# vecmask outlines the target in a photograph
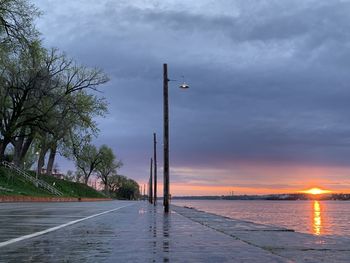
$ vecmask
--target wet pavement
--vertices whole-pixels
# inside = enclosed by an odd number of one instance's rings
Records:
[[[191,220],[175,211],[164,217],[161,205],[156,209],[145,202],[132,202],[112,201],[110,202],[88,203],[44,203],[0,204],[0,262],[159,262],[293,262],[267,250],[247,243]],[[48,229],[52,229],[63,225],[63,227],[44,234],[7,244],[8,240],[18,238]]]
[[[109,210],[124,207],[122,206],[133,204],[132,202],[97,202],[81,203],[77,202],[67,203],[0,203],[0,247],[2,246],[2,242],[41,231],[73,221],[82,219],[92,215],[101,213]]]

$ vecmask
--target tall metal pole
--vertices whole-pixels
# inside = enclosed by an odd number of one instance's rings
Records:
[[[153,175],[152,177],[153,169],[153,161],[151,157],[150,164],[150,179],[149,190],[150,188],[149,193],[150,191],[149,201],[152,205],[153,202],[153,188],[152,179]]]
[[[169,115],[168,94],[168,84],[169,80],[168,77],[167,64],[163,64],[163,90],[164,112],[164,137],[163,141],[164,145],[164,169],[163,167],[164,173],[164,212],[167,213],[169,212],[169,158]]]
[[[157,144],[156,139],[156,133],[153,134],[154,140],[154,205],[158,204],[157,203],[157,157],[156,142]]]
[[[144,184],[143,193],[143,198],[144,196],[143,200],[147,199],[146,198],[146,184]]]

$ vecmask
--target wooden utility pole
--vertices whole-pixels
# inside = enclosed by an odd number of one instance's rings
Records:
[[[153,171],[153,161],[151,157],[150,164],[150,177],[149,181],[150,181],[149,186],[149,190],[150,194],[149,197],[149,201],[152,205],[153,201],[153,186],[152,179],[153,175],[152,177]]]
[[[157,155],[156,151],[157,153],[156,146],[157,142],[156,141],[156,133],[153,134],[154,140],[154,205],[158,204],[157,203]]]
[[[169,158],[169,115],[168,94],[168,84],[169,80],[168,77],[167,64],[163,64],[163,90],[164,112],[164,137],[163,141],[164,147],[164,169],[163,167],[164,175],[164,212],[167,213],[169,212]]]

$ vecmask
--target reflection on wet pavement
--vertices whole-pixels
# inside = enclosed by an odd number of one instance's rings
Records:
[[[174,212],[164,215],[161,204],[156,208],[144,202],[138,202],[133,205],[108,214],[93,218],[57,231],[0,248],[0,262],[33,262],[37,263],[58,262],[191,262],[256,262],[257,257],[262,262],[289,262],[284,259],[258,248],[254,247],[221,233],[194,222]],[[87,205],[85,209],[91,210]],[[79,210],[83,214],[87,212]]]
[[[169,262],[169,258],[168,255],[170,248],[170,235],[169,237],[170,224],[169,219],[170,221],[171,214],[167,214],[163,216],[163,249],[164,255],[163,262]]]
[[[89,203],[0,203],[0,243],[15,237],[18,237],[40,231],[72,221],[105,211],[113,208],[127,204],[127,202],[93,202]]]

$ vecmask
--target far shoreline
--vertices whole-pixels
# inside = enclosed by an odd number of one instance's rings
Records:
[[[259,201],[257,200],[280,201],[308,201],[308,200],[312,201],[314,200],[319,201],[323,201],[327,200],[331,201],[350,201],[350,194],[337,193],[329,194],[324,194],[316,195],[301,193],[296,193],[292,194],[281,194],[259,195],[235,195],[223,196],[225,195],[219,196],[176,196],[172,197],[172,200],[232,200],[230,201],[239,200],[252,200]]]

